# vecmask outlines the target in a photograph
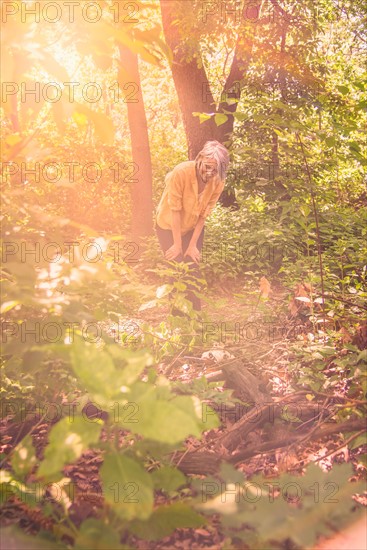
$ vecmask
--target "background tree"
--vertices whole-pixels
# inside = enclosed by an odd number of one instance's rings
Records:
[[[152,168],[149,142],[148,129],[140,78],[138,60],[138,55],[125,46],[119,44],[121,67],[119,73],[119,81],[121,89],[133,88],[133,98],[127,104],[132,154],[134,173],[132,181],[131,194],[132,209],[131,216],[131,232],[133,239],[140,241],[140,237],[144,237],[151,234],[153,230],[152,217],[153,208],[152,197]],[[127,84],[123,79],[123,75],[127,75],[129,79]]]

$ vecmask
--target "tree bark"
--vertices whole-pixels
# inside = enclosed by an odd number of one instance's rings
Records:
[[[166,41],[172,52],[173,56],[172,73],[183,118],[183,121],[188,143],[188,155],[191,160],[195,158],[202,148],[205,142],[212,139],[216,139],[220,142],[229,145],[233,130],[234,120],[232,113],[236,111],[238,102],[227,104],[226,98],[240,99],[241,93],[241,82],[247,69],[250,59],[250,54],[252,47],[252,40],[243,38],[239,32],[231,68],[223,89],[218,107],[216,106],[207,75],[204,66],[198,67],[197,60],[201,60],[201,53],[198,44],[194,53],[189,52],[179,34],[178,26],[173,23],[179,16],[175,3],[171,0],[161,0],[161,8],[163,27]],[[213,113],[223,113],[225,109],[229,114],[226,123],[217,126],[213,118],[200,124],[199,117],[193,116],[192,112]]]
[[[237,110],[238,101],[231,104],[226,102],[227,97],[239,100],[241,95],[241,81],[247,69],[252,48],[252,40],[245,38],[239,32],[231,68],[223,89],[218,107],[216,106],[207,75],[203,64],[199,67],[197,61],[202,59],[199,44],[194,51],[189,51],[179,33],[178,26],[173,23],[179,18],[177,3],[171,0],[160,0],[163,28],[166,41],[173,54],[172,74],[177,93],[188,145],[188,157],[192,161],[203,147],[206,141],[216,140],[228,147],[230,146],[234,123],[233,113]],[[225,110],[229,119],[218,127],[213,117],[200,124],[200,118],[193,115],[194,112],[222,114]],[[220,202],[226,206],[235,204],[235,198],[225,189],[220,198]]]
[[[121,44],[118,44],[121,62],[124,68],[124,74],[129,74],[130,83],[137,84],[138,90],[131,93],[131,88],[126,94],[126,89],[123,90],[124,84],[119,75],[119,83],[127,98],[128,121],[131,136],[132,152],[133,161],[138,168],[138,172],[130,178],[137,180],[131,183],[132,213],[131,232],[132,236],[139,243],[141,237],[150,236],[153,232],[153,221],[152,214],[153,210],[152,189],[152,169],[147,122],[141,87],[138,60],[138,56],[129,49]]]
[[[200,125],[199,117],[193,116],[194,112],[212,113],[216,111],[214,100],[204,66],[198,67],[197,60],[201,58],[198,46],[190,61],[187,49],[180,37],[178,27],[174,22],[178,16],[176,3],[171,0],[160,0],[163,28],[166,41],[173,53],[172,75],[177,93],[188,145],[188,157],[192,161],[203,147],[206,141],[216,139],[218,132],[213,117]]]

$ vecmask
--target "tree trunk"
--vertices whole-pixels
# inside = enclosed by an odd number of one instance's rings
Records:
[[[201,58],[198,48],[190,61],[187,50],[179,35],[178,27],[173,22],[178,17],[177,10],[177,4],[171,0],[161,0],[161,8],[163,27],[166,41],[173,53],[172,75],[177,93],[188,145],[188,157],[192,161],[203,147],[206,141],[217,139],[217,126],[212,118],[201,124],[199,118],[193,115],[194,112],[214,113],[216,109],[214,100],[204,67],[198,67],[197,60]]]
[[[234,123],[233,113],[237,110],[238,101],[227,105],[227,98],[240,99],[241,91],[240,82],[247,69],[252,47],[252,40],[245,38],[239,33],[234,56],[229,74],[223,89],[218,107],[216,106],[205,69],[202,63],[198,66],[197,61],[201,61],[201,52],[198,44],[194,53],[190,47],[190,52],[181,38],[177,27],[174,23],[179,17],[176,3],[171,0],[160,0],[163,26],[166,41],[172,52],[173,57],[172,74],[178,98],[188,145],[188,157],[192,161],[203,147],[206,141],[217,140],[225,145],[230,146]],[[213,117],[200,124],[200,118],[192,114],[195,112],[208,113],[223,113],[224,109],[229,119],[218,127]],[[225,189],[220,198],[220,202],[226,206],[235,204],[235,198]]]
[[[141,237],[150,236],[153,232],[153,221],[152,214],[153,210],[152,191],[152,169],[148,133],[148,128],[141,87],[138,60],[137,54],[119,43],[120,59],[124,70],[119,75],[119,85],[127,98],[128,118],[132,148],[132,155],[133,161],[138,168],[138,172],[130,178],[137,181],[131,183],[132,212],[131,235],[139,242]],[[129,84],[133,83],[137,85],[138,91],[133,91],[123,87],[127,83],[122,80],[122,73],[129,75]]]
[[[187,48],[180,37],[178,27],[173,22],[180,16],[177,12],[177,4],[171,0],[161,0],[161,8],[163,27],[166,41],[172,52],[173,56],[172,73],[182,114],[188,145],[188,155],[191,160],[199,153],[206,141],[215,139],[229,146],[231,136],[233,131],[234,119],[233,115],[228,115],[228,119],[224,124],[217,126],[213,118],[200,124],[199,117],[192,116],[194,112],[211,113],[221,113],[225,110],[234,113],[239,103],[227,104],[226,98],[240,99],[241,91],[240,82],[248,66],[249,58],[244,61],[239,52],[243,50],[244,42],[240,35],[237,41],[236,48],[230,71],[222,92],[218,108],[217,109],[204,66],[198,67],[197,60],[201,61],[201,53],[198,45],[194,54],[188,52]],[[251,49],[252,44],[247,40],[245,46],[245,50]]]

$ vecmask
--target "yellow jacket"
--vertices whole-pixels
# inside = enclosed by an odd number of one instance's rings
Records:
[[[204,189],[198,196],[198,184],[196,176],[195,161],[186,161],[179,164],[170,172],[165,176],[165,188],[156,211],[156,223],[163,229],[172,229],[171,224],[171,210],[181,211],[181,234],[183,235],[195,227],[199,217],[207,218],[214,207],[223,190],[225,184],[225,180],[221,181],[218,175],[217,175],[205,185]]]

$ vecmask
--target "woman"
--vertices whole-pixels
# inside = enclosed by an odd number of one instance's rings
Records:
[[[188,263],[190,268],[190,274],[196,278],[200,278],[200,271],[198,267],[203,242],[205,221],[214,207],[222,192],[225,184],[225,178],[229,162],[229,154],[226,148],[217,141],[207,141],[194,161],[186,161],[177,165],[165,178],[165,188],[156,211],[156,223],[155,227],[158,238],[166,259]],[[201,311],[201,304],[200,300],[193,291],[194,287],[188,285],[187,299],[192,302],[194,311]]]

